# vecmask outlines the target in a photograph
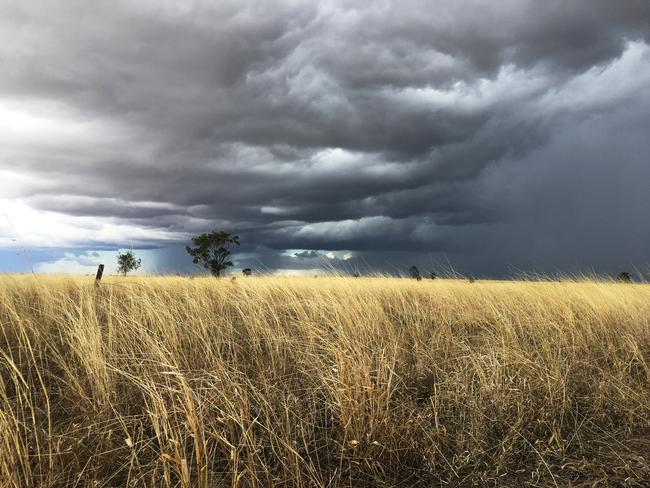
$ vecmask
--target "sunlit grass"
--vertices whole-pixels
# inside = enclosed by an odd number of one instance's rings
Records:
[[[502,282],[373,278],[295,278],[261,277],[227,279],[165,277],[149,278],[108,278],[97,288],[91,278],[0,276],[0,486],[322,486],[495,486],[573,486],[612,485],[647,486],[650,471],[650,286],[607,282]]]

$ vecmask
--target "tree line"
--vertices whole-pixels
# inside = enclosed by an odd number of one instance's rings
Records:
[[[215,277],[219,277],[229,267],[234,266],[231,259],[233,247],[241,245],[239,236],[222,231],[212,231],[191,238],[193,246],[187,245],[185,249],[192,259],[193,263],[201,266]],[[138,269],[141,265],[141,259],[136,257],[134,252],[130,250],[118,254],[117,259],[118,264],[117,272],[125,276],[130,272]],[[436,280],[437,276],[433,271],[423,276],[417,266],[414,265],[409,268],[410,277],[419,281],[425,277]],[[630,274],[624,271],[617,275],[616,280],[620,282],[628,283],[632,281]],[[242,273],[246,276],[250,276],[253,271],[249,268],[243,268]],[[474,282],[474,277],[469,277],[470,284]],[[355,273],[354,277],[359,277],[359,273]]]
[[[233,265],[231,258],[232,253],[231,249],[235,246],[240,246],[240,241],[239,236],[221,231],[212,231],[212,232],[200,234],[191,238],[193,246],[186,246],[186,250],[192,259],[193,263],[201,266],[208,271],[214,276],[218,277],[222,274],[224,270]],[[135,253],[131,249],[122,253],[118,253],[117,260],[118,265],[117,272],[125,276],[130,272],[138,269],[141,265],[141,259],[136,257]],[[253,271],[249,268],[242,269],[244,275],[251,275]]]

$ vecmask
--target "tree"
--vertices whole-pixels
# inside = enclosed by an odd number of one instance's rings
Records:
[[[410,267],[409,271],[411,275],[412,278],[418,280],[418,281],[422,279],[421,275],[417,266],[414,265]]]
[[[631,277],[629,273],[625,271],[618,273],[616,280],[620,282],[626,283],[630,283],[631,281]]]
[[[437,278],[437,274],[436,273],[432,271],[432,273],[431,271],[429,277],[431,280],[435,280]]]
[[[195,247],[186,246],[186,250],[192,258],[194,263],[202,265],[205,269],[209,270],[213,276],[220,276],[222,272],[228,267],[234,265],[230,259],[231,253],[230,249],[235,245],[240,245],[239,236],[220,231],[213,231],[209,233],[204,233],[198,236],[192,237],[192,241]]]
[[[246,276],[251,276],[252,274],[252,269],[250,268],[244,268],[242,271],[243,275]]]
[[[117,271],[125,276],[126,276],[128,272],[136,270],[141,267],[141,259],[136,257],[133,251],[129,251],[124,252],[118,254],[117,258],[118,266]]]

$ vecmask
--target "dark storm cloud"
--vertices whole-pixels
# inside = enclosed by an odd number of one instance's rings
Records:
[[[303,251],[294,253],[293,256],[298,258],[301,259],[310,259],[319,258],[323,255],[316,251],[312,250],[308,251]]]
[[[132,202],[115,199],[99,199],[66,195],[50,196],[35,196],[26,200],[36,207],[75,216],[115,217],[122,219],[150,219],[186,213],[186,209],[167,204],[140,202]]]
[[[637,182],[646,182],[648,142],[642,137],[650,122],[647,109],[650,83],[650,3],[644,0],[540,1],[505,0],[365,2],[340,1],[104,2],[0,2],[0,119],[23,121],[1,136],[0,174],[3,196],[72,218],[99,218],[143,230],[138,240],[153,246],[211,228],[235,229],[254,247],[256,255],[284,267],[312,256],[299,253],[330,249],[364,252],[375,267],[388,251],[416,253],[403,259],[422,259],[430,253],[454,253],[469,266],[491,274],[509,262],[524,266],[539,258],[545,267],[580,263],[585,250],[571,244],[596,238],[589,221],[616,215],[618,233],[635,235],[634,241],[617,242],[638,262],[650,240],[644,228],[643,212],[650,202]],[[614,266],[611,240],[601,239],[590,254],[592,263]],[[617,157],[630,161],[627,167],[606,158],[603,138],[612,138]],[[549,249],[560,227],[562,248]],[[304,249],[288,258],[282,249]],[[618,141],[619,130],[625,130],[627,144]]]

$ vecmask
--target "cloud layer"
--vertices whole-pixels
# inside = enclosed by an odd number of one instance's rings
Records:
[[[548,271],[644,266],[650,259],[650,171],[647,129],[650,125],[650,4],[646,1],[440,1],[350,2],[273,1],[11,2],[0,0],[0,202],[15,226],[0,221],[0,247],[13,247],[16,231],[28,247],[110,249],[123,246],[166,247],[212,227],[234,230],[247,242],[241,264],[281,268],[312,268],[316,250],[352,251],[345,263],[385,271],[406,262],[451,259],[472,274],[504,274],[509,266]]]

